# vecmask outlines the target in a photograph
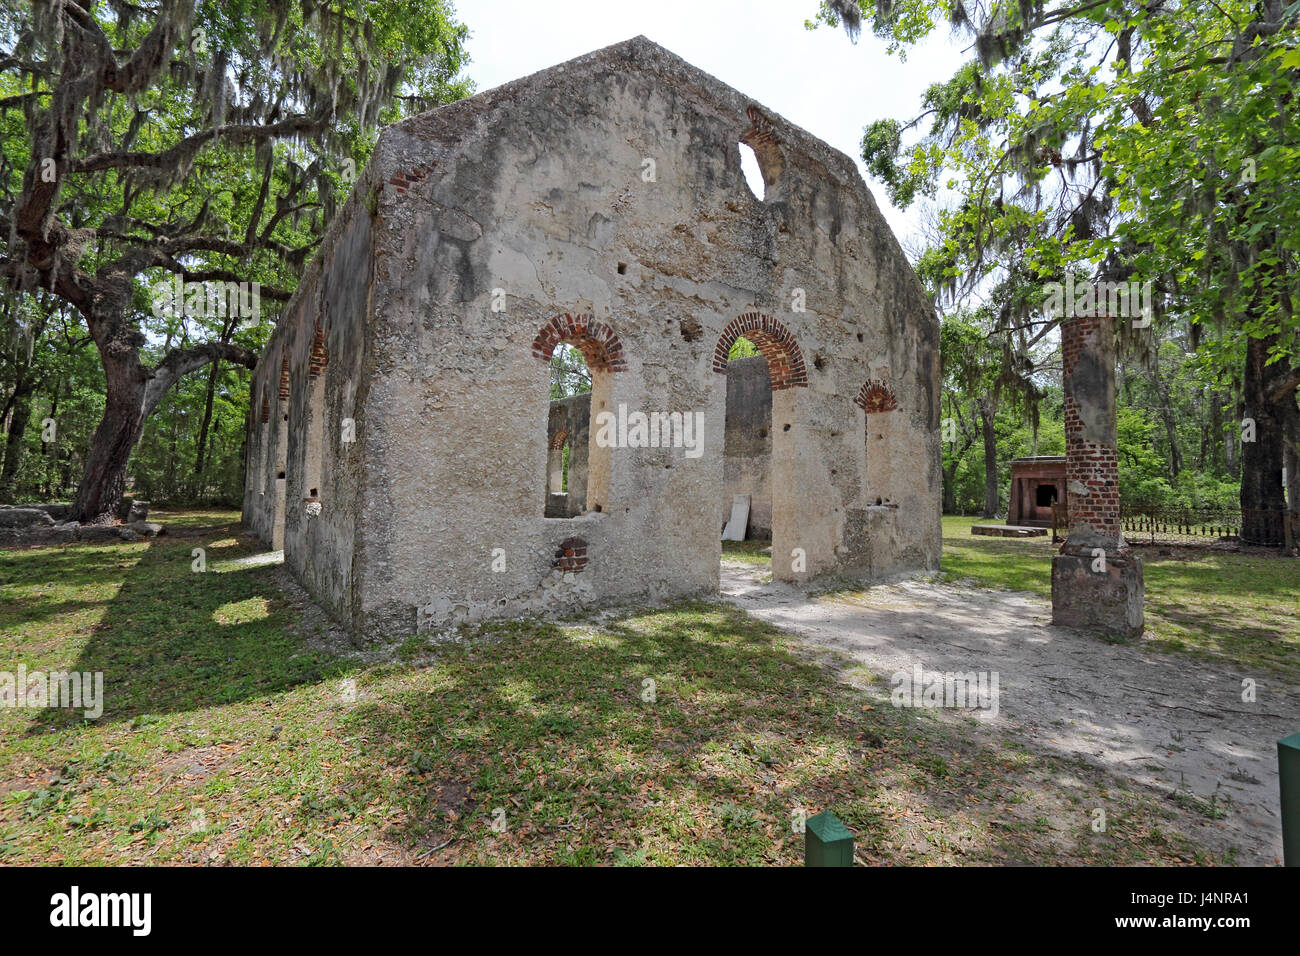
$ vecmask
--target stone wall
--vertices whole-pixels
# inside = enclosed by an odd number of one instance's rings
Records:
[[[741,333],[762,349],[772,381],[770,485],[775,576],[795,580],[835,571],[871,574],[939,566],[938,324],[931,305],[850,159],[641,37],[387,128],[380,137],[368,171],[325,241],[254,375],[255,408],[277,389],[282,354],[290,358],[284,548],[294,574],[355,632],[391,634],[494,616],[717,592],[720,555],[718,502],[725,496],[726,350]],[[546,518],[549,354],[557,340],[579,347],[593,372],[592,420],[633,410],[684,414],[700,425],[699,448],[589,444],[586,515]],[[278,445],[268,422],[251,421],[246,519],[272,541],[275,509],[265,482]],[[760,201],[741,174],[738,142],[754,141],[768,186]],[[319,324],[329,360],[309,390],[310,347]],[[314,454],[309,406],[323,389],[322,441]],[[309,502],[301,474],[319,466],[319,501]],[[356,442],[339,444],[343,418],[354,420]],[[884,398],[868,407],[861,397],[872,382]]]
[[[365,363],[373,289],[372,221],[364,187],[374,181],[365,178],[335,219],[261,357],[253,377],[253,408],[261,412],[250,417],[246,445],[246,476],[243,522],[272,547],[283,548],[287,566],[325,608],[344,620],[350,620],[355,603],[352,576],[366,475],[381,462],[370,462],[361,455],[357,419],[377,370]],[[413,425],[421,413],[413,409]]]

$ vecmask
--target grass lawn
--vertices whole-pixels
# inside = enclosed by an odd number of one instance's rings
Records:
[[[1075,761],[1035,754],[1016,739],[998,739],[969,723],[888,706],[886,686],[852,686],[768,627],[723,604],[695,603],[558,624],[536,621],[489,625],[436,648],[414,638],[361,656],[339,652],[252,539],[239,534],[234,513],[160,514],[170,533],[154,541],[0,552],[0,669],[103,671],[107,703],[98,721],[66,711],[0,707],[0,863],[138,864],[235,863],[799,864],[803,844],[791,820],[830,807],[856,832],[859,858],[866,863],[1213,863],[1185,837],[1183,809]],[[206,548],[207,572],[192,571],[195,547]],[[1105,833],[1091,829],[1097,808],[1106,810]]]
[[[1166,547],[1173,554],[1161,555],[1159,546],[1136,548],[1143,561],[1146,592],[1146,631],[1142,640],[1158,650],[1190,652],[1201,657],[1227,659],[1245,669],[1300,685],[1300,561],[1290,558]],[[969,579],[985,586],[1032,592],[1050,599],[1050,560],[1059,547],[1047,537],[1019,539],[973,536],[969,528],[983,519],[945,516],[942,567],[950,580]]]
[[[771,567],[771,541],[756,541],[746,540],[744,541],[721,541],[723,557],[748,564],[766,566]]]

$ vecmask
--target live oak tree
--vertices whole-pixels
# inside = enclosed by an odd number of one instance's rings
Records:
[[[1045,314],[1046,286],[1073,271],[1093,280],[1151,279],[1155,293],[1153,328],[1123,323],[1130,354],[1158,356],[1156,335],[1188,327],[1206,392],[1237,392],[1234,411],[1249,421],[1249,439],[1241,442],[1242,537],[1251,543],[1279,543],[1283,503],[1282,462],[1300,436],[1300,345],[1296,309],[1300,239],[1300,194],[1292,186],[1300,163],[1300,116],[1295,98],[1300,71],[1300,2],[1277,0],[885,0],[871,3],[835,0],[821,6],[820,19],[857,31],[865,26],[900,50],[946,26],[972,39],[973,57],[949,79],[928,88],[921,113],[909,121],[878,119],[865,129],[862,157],[901,207],[923,196],[943,203],[941,238],[924,260],[931,288],[957,300],[980,291],[993,310],[992,337],[1010,336],[1006,360],[1023,364],[1031,355],[1018,346],[1021,331],[1038,338],[1058,317]]]
[[[273,305],[287,301],[339,198],[365,161],[376,125],[466,94],[459,79],[466,33],[441,0],[152,0],[0,0],[0,147],[0,278],[11,297],[51,295],[78,312],[98,350],[106,381],[105,413],[94,435],[73,509],[75,517],[88,521],[114,512],[124,490],[128,463],[145,419],[180,377],[221,360],[252,368]],[[175,277],[184,283],[237,283],[258,308],[233,320],[227,299],[219,308],[178,308],[158,291]],[[165,343],[154,365],[143,360],[147,344]],[[211,306],[216,296],[189,296],[190,305]]]

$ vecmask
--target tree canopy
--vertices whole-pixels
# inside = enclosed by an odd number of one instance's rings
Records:
[[[466,94],[463,45],[466,34],[442,0],[232,0],[159,0],[147,4],[120,0],[0,2],[0,190],[0,264],[14,355],[32,350],[33,315],[54,307],[76,310],[103,364],[104,412],[85,457],[75,512],[89,519],[113,510],[125,484],[127,461],[150,415],[181,377],[211,364],[197,458],[200,474],[218,384],[230,389],[216,362],[250,366],[335,209],[366,161],[379,125]]]

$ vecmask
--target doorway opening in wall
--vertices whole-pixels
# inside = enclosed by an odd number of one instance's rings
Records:
[[[772,534],[771,466],[772,462],[772,391],[767,362],[759,348],[748,338],[739,336],[728,351],[723,460],[722,558],[760,563],[770,561]]]
[[[712,371],[725,374],[724,436],[717,502],[724,516],[722,551],[746,552],[751,563],[770,562],[773,580],[800,580],[812,571],[809,519],[820,515],[826,504],[803,485],[800,448],[807,443],[800,427],[800,390],[808,386],[808,372],[796,337],[777,317],[757,311],[746,311],[727,323],[714,346]],[[770,549],[762,541],[770,535]]]
[[[547,479],[545,517],[570,518],[583,514],[587,509],[587,481],[590,457],[588,448],[592,373],[581,351],[568,343],[561,342],[556,346],[550,361]]]

